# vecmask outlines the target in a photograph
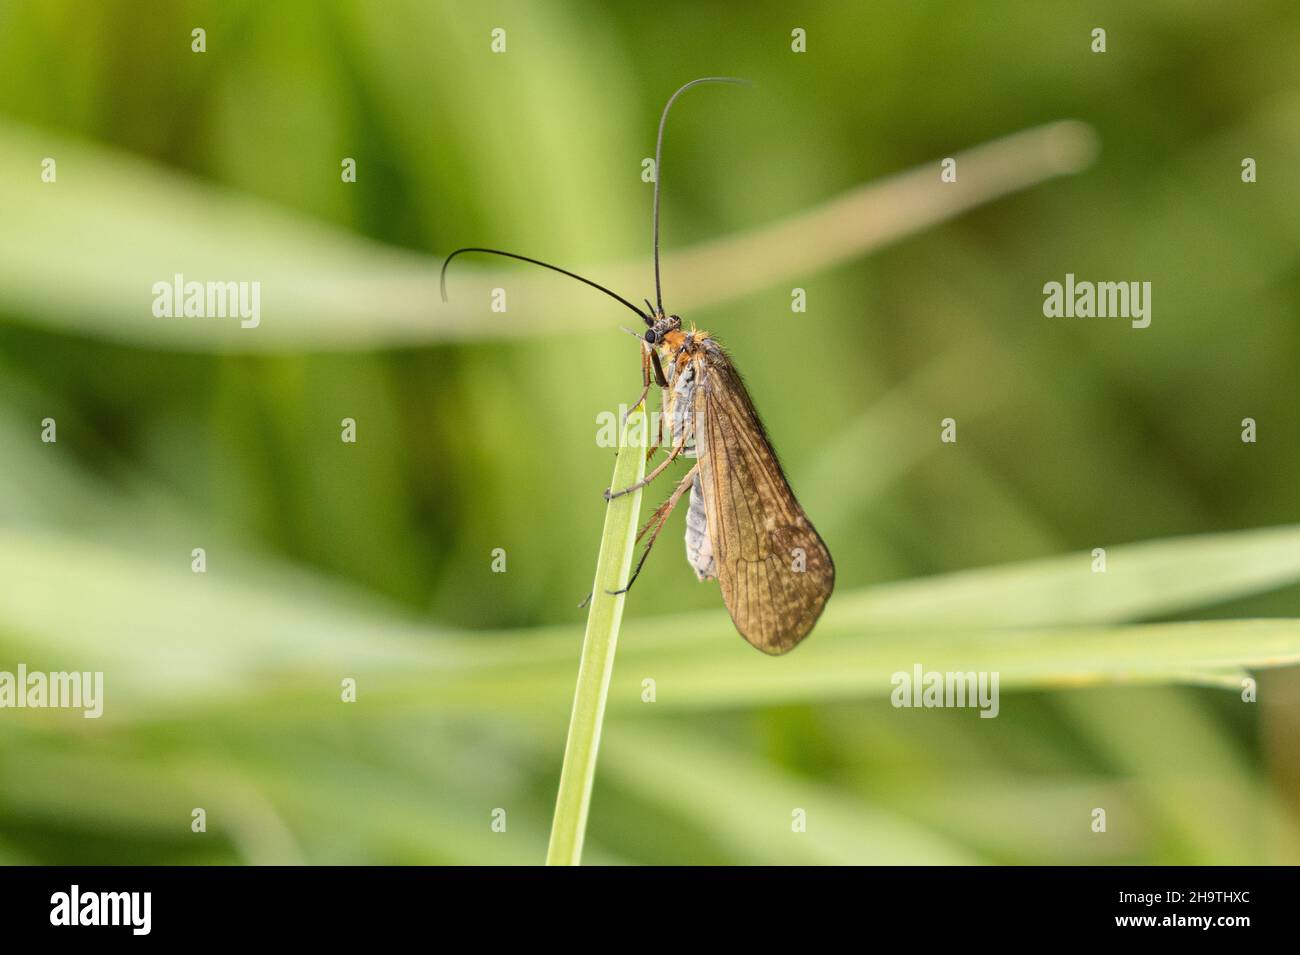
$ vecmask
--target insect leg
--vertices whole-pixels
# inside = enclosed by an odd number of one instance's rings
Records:
[[[668,514],[676,503],[677,497],[671,494],[669,499],[659,506],[638,532],[634,542],[639,543],[651,529],[659,524],[662,520],[666,520]]]
[[[656,413],[658,418],[655,437],[646,454],[646,461],[650,461],[660,448],[663,440],[663,433],[664,403],[661,402],[660,410]]]
[[[665,375],[657,352],[652,349],[648,349],[653,366],[656,384],[662,389],[668,388],[668,382]]]
[[[613,499],[633,492],[649,484],[663,472],[676,458],[684,450],[686,437],[684,431],[682,438],[673,448],[669,456],[639,482],[617,491],[607,489],[604,493],[605,498],[608,502]]]
[[[663,371],[657,352],[651,349],[650,354],[653,365],[656,380],[661,392],[655,439],[647,452],[646,461],[650,460],[663,444],[664,428],[664,420],[670,404],[669,400],[668,383]]]
[[[653,525],[653,531],[626,585],[620,590],[606,592],[612,595],[617,595],[627,593],[638,576],[656,540],[666,523],[668,518],[682,496],[692,485],[699,466],[698,462],[691,469],[671,495],[654,513],[651,518],[638,534],[638,542]]]
[[[651,368],[649,356],[652,350],[644,342],[642,346],[641,365],[643,387],[636,401],[629,405],[621,423],[626,424],[628,416],[639,406],[643,403],[648,394],[650,386],[650,372]],[[661,376],[662,372],[658,367],[656,358],[656,373]]]

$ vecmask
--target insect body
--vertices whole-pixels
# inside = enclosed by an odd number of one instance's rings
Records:
[[[687,560],[700,581],[715,579],[717,575],[715,554],[709,529],[704,493],[698,467],[691,470],[692,483],[689,492],[685,539]],[[669,383],[672,389],[669,410],[673,439],[679,440],[686,422],[693,421],[696,384],[696,369],[688,360],[681,374],[677,374],[675,364],[669,364]],[[698,457],[694,437],[686,437],[682,454],[694,458]]]
[[[648,327],[642,338],[642,393],[632,407],[639,405],[650,389],[652,378],[661,388],[661,422],[668,420],[671,446],[666,459],[634,486],[604,492],[607,501],[652,483],[678,456],[696,460],[666,501],[659,506],[637,536],[646,546],[623,592],[631,587],[674,507],[689,493],[686,521],[686,559],[701,581],[717,579],[726,605],[738,632],[752,645],[768,654],[784,654],[808,635],[821,614],[834,586],[834,568],[830,553],[793,494],[745,386],[722,346],[705,331],[681,329],[681,318],[663,311],[658,249],[662,140],[668,111],[683,91],[704,82],[739,82],[728,78],[704,78],[687,83],[672,95],[661,117],[656,148],[654,214],[655,305],[644,311],[616,293],[573,272],[528,257],[488,248],[459,248],[445,260],[442,273],[444,302],[447,264],[458,254],[472,251],[506,256],[554,270],[602,291],[636,313]]]
[[[727,607],[739,632],[756,648],[775,655],[789,650],[807,635],[819,617],[833,588],[834,568],[830,553],[794,496],[742,380],[721,345],[704,331],[674,328],[653,344],[666,375],[667,413],[675,449],[698,460],[677,487],[690,493],[685,533],[687,557],[699,580],[718,578]],[[666,506],[642,530],[656,536],[672,507]]]

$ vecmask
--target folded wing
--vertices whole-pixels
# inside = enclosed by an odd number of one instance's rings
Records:
[[[819,618],[834,586],[834,567],[829,551],[792,493],[741,378],[716,342],[707,340],[702,355],[695,357],[700,384],[696,393],[697,430],[696,439],[702,489],[723,599],[739,632],[755,647],[769,654],[782,654],[804,639]]]

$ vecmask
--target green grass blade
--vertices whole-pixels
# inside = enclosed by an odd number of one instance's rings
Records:
[[[736,634],[724,610],[626,620],[623,663],[611,686],[610,706],[639,707],[641,678],[653,675],[659,684],[659,708],[733,707],[885,695],[890,674],[918,662],[931,669],[998,669],[1005,689],[1115,682],[1206,683],[1206,674],[1288,665],[1300,660],[1300,620],[1233,620],[1118,627],[1124,621],[1240,597],[1300,580],[1300,528],[1287,526],[1115,547],[1106,574],[1091,574],[1086,553],[837,593],[808,643],[778,662],[754,654]],[[364,682],[369,707],[456,710],[529,707],[540,717],[563,719],[561,702],[571,690],[576,631],[570,626],[495,634],[442,630],[401,618],[383,605],[323,584],[318,577],[226,552],[220,573],[190,574],[187,550],[178,546],[166,564],[135,551],[45,529],[8,527],[0,545],[0,652],[15,660],[64,666],[69,659],[111,675],[116,713],[141,718],[196,718],[227,707],[257,707],[266,719],[293,719],[343,667]]]
[[[0,178],[0,205],[13,228],[0,232],[0,309],[49,327],[102,339],[194,351],[246,351],[368,349],[443,341],[540,334],[606,319],[607,313],[596,300],[556,298],[549,280],[466,263],[452,280],[450,303],[440,302],[437,259],[372,241],[342,229],[99,145],[0,118],[0,167],[20,168],[34,156],[56,155],[62,167],[77,170],[51,187],[33,176]],[[1094,134],[1080,123],[1067,121],[1034,127],[956,154],[974,188],[934,191],[931,164],[848,190],[833,200],[767,225],[665,255],[666,267],[675,274],[675,302],[683,312],[742,298],[791,277],[810,275],[947,220],[977,206],[1088,165]],[[179,272],[189,281],[259,281],[267,312],[254,331],[237,322],[154,318],[151,287]],[[529,316],[527,321],[496,321],[486,314],[487,295],[509,276],[512,314]],[[616,288],[644,274],[640,260],[600,269]]]
[[[597,564],[547,858],[548,865],[577,865],[580,861],[603,720],[626,595],[608,592],[622,588],[630,575],[635,547],[641,496],[640,489],[608,503]],[[645,433],[646,417],[643,404],[626,419],[620,438],[620,447],[610,487],[617,489],[635,484],[644,477],[645,457],[641,443],[628,437]]]
[[[919,663],[928,671],[998,672],[1002,691],[1117,684],[1206,683],[1204,674],[1244,668],[1251,670],[1300,664],[1300,619],[1255,619],[1117,626],[954,631],[827,632],[782,660],[782,667],[766,666],[720,641],[692,653],[639,653],[639,635],[630,638],[622,672],[610,690],[613,705],[636,711],[640,678],[648,674],[656,678],[659,708],[727,708],[887,697],[894,689],[890,677]]]
[[[1127,621],[1186,610],[1292,583],[1300,578],[1300,525],[1290,524],[1223,533],[1182,536],[1106,547],[1106,572],[1092,573],[1092,552],[1081,552],[881,585],[852,593],[830,607],[863,625],[875,627],[916,627],[952,626],[961,628],[1109,623]]]

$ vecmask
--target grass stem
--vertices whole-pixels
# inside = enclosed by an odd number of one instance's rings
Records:
[[[631,571],[642,492],[638,490],[608,503],[595,575],[547,857],[547,865],[576,865],[580,863],[602,726],[625,598],[608,592],[623,588]],[[610,487],[623,488],[641,481],[645,471],[644,443],[636,439],[645,434],[646,420],[644,402],[629,415],[620,432],[619,450]]]

